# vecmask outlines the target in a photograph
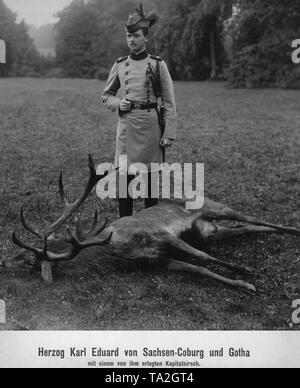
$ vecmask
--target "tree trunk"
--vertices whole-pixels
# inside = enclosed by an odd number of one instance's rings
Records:
[[[234,3],[233,0],[226,0],[226,1],[223,7],[223,17],[224,19],[228,19],[232,17],[233,13],[233,7]]]
[[[210,32],[210,56],[211,72],[210,79],[216,79],[217,75],[217,67],[216,56],[215,37],[214,26],[212,26]]]

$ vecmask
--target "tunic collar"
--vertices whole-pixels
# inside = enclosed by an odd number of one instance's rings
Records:
[[[138,54],[136,54],[133,52],[131,52],[130,57],[132,60],[139,61],[144,59],[148,57],[148,54],[146,50]]]

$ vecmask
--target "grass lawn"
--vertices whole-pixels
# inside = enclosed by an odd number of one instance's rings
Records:
[[[50,286],[43,284],[38,273],[22,268],[0,272],[0,297],[6,301],[8,323],[0,329],[65,330],[147,329],[152,330],[260,330],[288,329],[292,313],[291,304],[299,295],[300,239],[290,236],[262,236],[241,239],[208,247],[206,251],[221,259],[236,262],[253,267],[256,271],[254,278],[249,280],[259,289],[256,296],[246,295],[215,282],[190,275],[116,268],[107,248],[88,250],[71,263],[60,265],[56,270],[54,283]],[[167,153],[170,162],[205,162],[206,183],[205,188],[207,197],[226,203],[243,213],[256,216],[271,222],[300,227],[300,130],[300,91],[262,90],[229,90],[216,83],[179,82],[176,86],[179,121],[179,133],[177,146]],[[69,197],[74,198],[80,193],[88,175],[87,154],[92,153],[97,162],[112,162],[114,157],[114,143],[117,118],[101,105],[101,91],[104,85],[95,80],[60,80],[0,79],[0,146],[1,164],[0,187],[0,259],[12,258],[20,252],[11,242],[12,231],[19,225],[19,208],[25,201],[27,218],[37,226],[36,199],[40,198],[43,213],[49,222],[60,214],[57,181],[60,169],[64,169],[65,185]],[[112,200],[102,203],[102,213],[113,219],[117,217],[116,202]],[[91,217],[97,199],[92,196],[81,212],[83,218]],[[29,237],[19,228],[20,235],[28,241]]]

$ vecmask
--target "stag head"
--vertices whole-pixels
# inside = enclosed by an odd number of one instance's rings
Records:
[[[40,206],[38,206],[39,217],[43,224],[43,232],[36,231],[26,220],[25,216],[24,205],[20,209],[20,221],[25,230],[39,239],[42,244],[42,248],[38,248],[30,244],[22,242],[17,236],[16,229],[13,233],[12,238],[13,243],[27,252],[30,252],[35,258],[27,264],[40,267],[43,280],[47,283],[52,283],[52,266],[57,263],[74,259],[82,250],[94,246],[103,246],[109,243],[111,239],[112,233],[103,237],[102,233],[108,225],[108,218],[99,226],[99,214],[96,209],[93,222],[89,230],[83,230],[80,219],[76,216],[74,231],[67,225],[67,231],[66,242],[71,246],[67,251],[60,253],[55,253],[49,250],[49,240],[51,240],[51,236],[73,216],[84,202],[98,182],[108,175],[108,171],[103,175],[97,175],[94,161],[89,154],[89,164],[90,176],[85,188],[81,196],[73,202],[69,202],[65,194],[63,182],[63,174],[61,173],[59,179],[59,191],[61,200],[63,207],[62,215],[54,222],[50,225],[46,225],[41,214]],[[21,256],[19,255],[16,260],[20,260]]]

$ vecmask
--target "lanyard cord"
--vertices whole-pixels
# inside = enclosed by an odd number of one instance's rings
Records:
[[[149,61],[148,66],[146,73],[146,79],[147,95],[147,103],[150,104],[150,97],[151,89],[150,91],[151,82],[150,78],[151,70],[151,64]],[[148,112],[150,111],[149,109]]]

